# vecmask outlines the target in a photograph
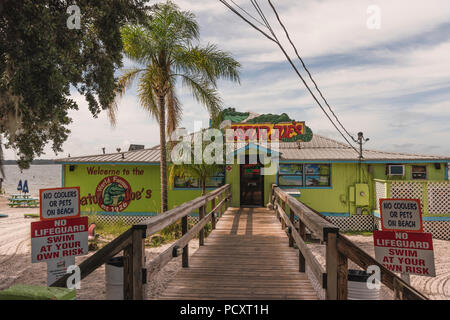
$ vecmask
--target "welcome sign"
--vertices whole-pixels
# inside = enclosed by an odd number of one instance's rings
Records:
[[[272,124],[274,123],[264,123],[258,124],[240,123],[232,124],[232,128],[234,131],[233,137],[234,141],[256,141],[261,140],[272,141],[272,129],[277,130],[279,135],[279,140],[286,142],[291,142],[301,140],[301,136],[305,134],[305,122],[299,122],[293,121],[291,122],[287,122]],[[228,140],[232,140],[230,137]]]

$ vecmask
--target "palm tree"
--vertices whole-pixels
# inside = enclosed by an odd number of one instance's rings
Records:
[[[191,91],[195,100],[204,105],[213,118],[220,112],[222,103],[217,90],[217,80],[224,79],[239,82],[239,71],[240,65],[229,53],[219,50],[216,45],[212,44],[201,46],[197,43],[199,39],[199,27],[192,13],[180,10],[173,2],[169,1],[156,5],[153,13],[146,25],[127,25],[122,30],[122,37],[125,55],[138,65],[125,71],[118,83],[117,98],[122,97],[127,89],[131,86],[134,80],[138,78],[138,94],[141,106],[159,121],[160,131],[160,140],[161,212],[167,211],[167,164],[166,130],[169,138],[178,125],[181,119],[182,107],[176,95],[176,83],[181,80],[181,84]],[[115,113],[117,109],[116,101],[108,109],[111,122],[115,124]]]
[[[169,172],[169,182],[173,186],[175,178],[193,178],[199,180],[202,192],[202,196],[206,194],[206,186],[207,178],[216,176],[220,173],[224,172],[224,165],[222,164],[213,163],[209,164],[204,161],[199,164],[191,163],[187,163],[183,162],[178,164],[173,163],[170,167]],[[194,140],[193,142],[194,137],[192,137],[191,146],[190,159],[194,159],[194,146],[193,148]],[[202,140],[202,154],[204,153],[207,146],[206,142]],[[181,150],[178,156],[179,160],[183,158]],[[222,157],[224,157],[226,153],[222,153]],[[206,130],[202,130],[202,133]],[[224,152],[225,150],[221,150]]]

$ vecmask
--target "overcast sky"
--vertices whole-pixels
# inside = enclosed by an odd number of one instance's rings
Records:
[[[450,0],[385,0],[381,1],[371,0],[273,0],[293,39],[305,61],[329,102],[350,132],[362,131],[370,140],[364,147],[379,150],[442,155],[450,155]],[[180,8],[194,12],[200,24],[202,44],[215,43],[222,49],[229,51],[242,63],[241,84],[221,82],[219,88],[225,107],[234,107],[239,110],[260,113],[286,113],[292,118],[305,122],[314,132],[340,140],[339,135],[322,113],[284,58],[278,47],[252,29],[216,0],[177,0]],[[94,119],[89,112],[84,98],[75,93],[73,97],[79,104],[80,110],[70,114],[73,119],[70,128],[72,132],[64,146],[64,152],[57,157],[76,156],[101,153],[101,147],[106,147],[107,152],[113,152],[118,147],[127,150],[130,143],[152,146],[159,143],[159,131],[157,122],[141,109],[136,98],[136,92],[132,88],[119,104],[118,123],[114,129],[110,126],[105,113]],[[180,88],[179,93],[184,110],[182,126],[192,132],[194,120],[202,120],[207,126],[208,116],[203,107],[195,102],[187,91]],[[380,29],[368,29],[367,22],[373,15],[367,8],[376,4],[381,10]],[[266,0],[258,0],[280,38],[284,38]],[[234,0],[254,14],[249,0]],[[6,150],[6,159],[15,159],[14,152]],[[49,149],[44,158],[55,158],[54,153]]]

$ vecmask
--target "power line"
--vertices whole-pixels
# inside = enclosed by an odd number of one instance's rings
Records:
[[[231,0],[230,0],[233,4],[246,14],[248,16],[258,23],[259,24],[264,27],[266,27],[266,25],[257,19],[247,11],[236,3],[235,1]]]
[[[299,54],[297,49],[290,37],[290,36],[279,15],[276,9],[272,3],[271,0],[268,0],[268,2],[272,8],[274,12],[279,23],[283,29],[285,33],[287,38],[294,50],[298,58],[301,62],[303,67],[308,74],[310,79],[313,83],[316,89],[317,90],[330,111],[333,115],[336,120],[349,137],[351,137],[354,142],[355,142],[359,141],[353,137],[346,129],[340,121],[335,113],[332,109],[327,101],[323,95],[317,84],[313,78],[310,72],[306,66],[303,60]]]
[[[264,35],[264,36],[278,45],[288,61],[307,89],[313,98],[333,125],[335,128],[354,151],[358,153],[358,151],[350,142],[347,138],[340,130],[328,114],[310,88],[293,62],[274,32],[270,25],[256,0],[251,0],[251,2],[264,22],[271,33],[272,37],[262,30],[256,26],[243,16],[225,0],[218,0],[227,7],[233,12],[255,29]]]

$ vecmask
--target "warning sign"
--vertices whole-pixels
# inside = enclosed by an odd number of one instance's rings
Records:
[[[60,188],[44,189],[40,189],[40,218],[41,220],[61,218],[72,217],[80,216],[80,187],[69,187],[67,188]]]
[[[380,210],[382,230],[398,231],[423,232],[420,200],[416,199],[380,199]]]
[[[71,218],[51,220],[41,221],[31,223],[32,263],[54,260],[60,260],[67,257],[84,255],[88,254],[88,217],[81,217],[77,218]]]
[[[73,255],[72,257],[64,258],[60,260],[55,260],[47,261],[47,282],[48,286],[49,286],[67,274],[67,268],[72,265],[75,265],[75,258]]]
[[[435,277],[435,269],[433,248],[432,237],[431,233],[404,232],[384,231],[374,231],[374,242],[376,259],[388,269],[395,272],[425,276]]]

